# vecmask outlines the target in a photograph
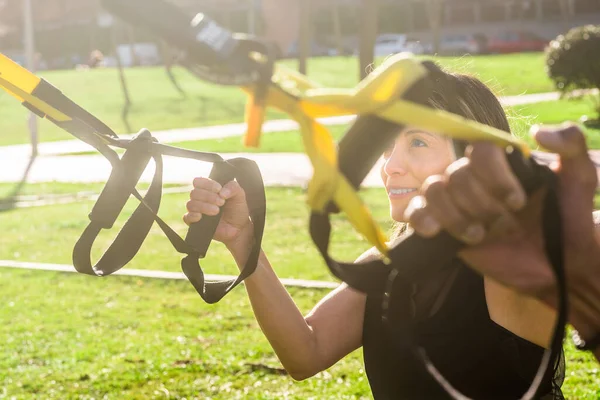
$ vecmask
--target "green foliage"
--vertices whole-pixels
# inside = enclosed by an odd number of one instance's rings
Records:
[[[549,77],[555,82],[557,88],[562,91],[576,89],[600,88],[600,26],[587,25],[571,29],[566,35],[561,35],[551,42],[546,51],[547,72]]]
[[[593,88],[600,89],[600,26],[586,25],[572,29],[564,35],[559,36],[551,42],[546,51],[547,74],[559,90],[565,93],[575,89],[588,89]],[[600,97],[596,96],[595,109],[600,120]]]
[[[564,35],[559,36],[551,42],[546,51],[546,69],[548,76],[554,83],[557,89],[564,93],[577,89],[600,89],[600,25],[586,25],[572,29]],[[600,120],[600,97],[596,96],[595,109]]]

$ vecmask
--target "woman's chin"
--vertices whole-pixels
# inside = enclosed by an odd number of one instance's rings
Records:
[[[390,214],[392,218],[395,222],[404,223],[408,222],[404,216],[405,209],[404,208],[400,210],[394,209],[392,209]]]

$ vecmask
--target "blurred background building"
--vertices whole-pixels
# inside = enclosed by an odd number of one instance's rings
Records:
[[[358,54],[361,33],[367,13],[364,7],[377,7],[377,12],[371,16],[377,24],[371,28],[375,31],[374,50],[376,56],[406,50],[421,53],[490,53],[540,50],[550,40],[570,27],[600,22],[600,0],[311,0],[169,0],[193,14],[197,12],[205,12],[230,30],[255,34],[277,43],[281,57],[298,57],[303,31],[309,57],[342,54]],[[90,62],[90,55],[95,51],[105,55],[107,64],[115,63],[111,56],[117,50],[124,65],[151,65],[161,63],[161,43],[146,31],[124,26],[115,35],[115,20],[101,8],[100,0],[32,0],[38,68],[43,69],[69,68]],[[22,0],[0,0],[0,51],[23,63],[23,11]]]

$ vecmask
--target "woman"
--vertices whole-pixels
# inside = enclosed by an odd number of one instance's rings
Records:
[[[540,362],[543,351],[549,344],[555,317],[554,312],[537,301],[522,296],[474,273],[457,258],[451,265],[432,276],[426,284],[412,285],[408,293],[394,293],[394,296],[409,296],[418,323],[419,337],[433,362],[454,387],[470,397],[490,399],[519,398],[529,386]],[[246,286],[256,318],[284,367],[295,380],[302,380],[328,368],[359,347],[363,346],[367,375],[375,398],[429,399],[446,397],[437,384],[413,357],[409,349],[400,346],[387,335],[382,324],[380,296],[360,293],[343,284],[327,296],[304,318],[273,271],[266,256],[262,253],[255,273],[246,280]],[[405,213],[411,199],[417,195],[429,176],[441,174],[457,157],[461,157],[466,145],[434,134],[408,128],[401,132],[394,144],[384,154],[385,163],[380,173],[387,190],[392,218],[401,225],[397,235],[404,233]],[[226,245],[239,266],[243,266],[252,242],[252,229],[243,191],[237,183],[230,182],[223,186],[206,178],[196,178],[184,220],[188,224],[198,221],[203,214],[216,215],[222,206],[224,211],[214,238]],[[472,77],[435,70],[436,88],[430,100],[431,105],[509,132],[508,121],[498,101],[485,85]],[[549,398],[560,398],[561,373],[551,371],[542,384]],[[484,233],[476,226],[469,231],[465,240],[474,240]],[[514,208],[520,206],[524,198],[509,199]],[[369,251],[358,259],[377,257],[376,251]]]

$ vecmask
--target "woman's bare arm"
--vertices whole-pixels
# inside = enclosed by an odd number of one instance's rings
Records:
[[[256,319],[284,367],[295,380],[304,380],[326,369],[351,352],[361,346],[363,318],[366,296],[343,284],[327,295],[304,317],[276,275],[265,254],[261,252],[258,266],[254,274],[244,281]],[[237,243],[228,247],[241,267],[248,256],[248,239],[242,236]],[[251,228],[248,232],[241,235],[251,235]]]

